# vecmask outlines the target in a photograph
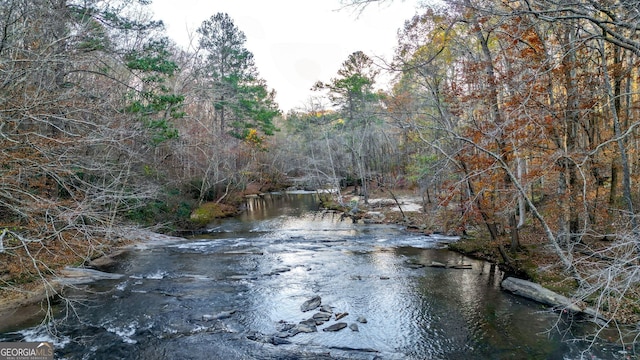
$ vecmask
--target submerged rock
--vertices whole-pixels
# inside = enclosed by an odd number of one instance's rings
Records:
[[[248,339],[253,341],[265,343],[269,342],[268,337],[267,335],[257,332],[251,332],[245,337]]]
[[[100,271],[105,271],[110,269],[115,266],[117,262],[117,258],[126,253],[126,249],[120,249],[109,254],[101,256],[90,261],[86,265],[90,267]]]
[[[297,325],[294,323],[290,323],[283,320],[280,320],[276,325],[276,331],[281,332],[285,332],[290,330]]]
[[[232,275],[227,277],[227,279],[232,280],[257,280],[258,278],[254,275],[250,275],[246,274],[248,275]]]
[[[424,264],[411,260],[407,261],[407,267],[414,269],[424,268],[425,266]]]
[[[238,311],[234,309],[235,310],[223,311],[218,313],[212,316],[214,320],[215,319],[218,320],[225,319],[230,317]]]
[[[323,331],[328,332],[336,332],[341,330],[347,327],[347,323],[343,322],[338,322],[340,323],[336,323],[323,329]]]
[[[277,336],[272,336],[270,339],[270,343],[274,345],[280,345],[287,344],[291,344],[291,341],[285,339]]]
[[[196,321],[202,321],[207,322],[216,320],[220,320],[229,318],[238,311],[234,309],[235,310],[223,311],[216,314],[203,314],[200,319],[196,319]]]
[[[266,274],[268,276],[279,275],[279,274],[291,271],[291,269],[287,267],[281,267],[283,268],[278,268],[274,269],[270,272]]]
[[[254,331],[249,333],[246,337],[247,339],[258,342],[267,344],[279,345],[286,344],[290,344],[291,342],[283,338],[277,336],[269,335]]]
[[[200,320],[207,322],[205,321],[211,321],[215,319],[214,316],[214,315],[209,314],[206,314],[202,315],[202,316]]]
[[[306,312],[318,308],[321,304],[321,297],[319,296],[315,296],[310,299],[306,301],[302,304],[300,308],[302,312]]]
[[[297,335],[299,333],[308,333],[317,332],[317,328],[313,319],[310,320],[312,321],[306,320],[298,324],[293,328],[288,332],[293,336]]]
[[[274,337],[277,337],[282,339],[290,337],[296,335],[289,331],[285,331],[283,332],[279,332],[274,334]]]

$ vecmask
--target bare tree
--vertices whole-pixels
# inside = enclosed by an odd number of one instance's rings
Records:
[[[447,159],[456,176],[462,207],[468,214],[479,213],[483,222],[494,221],[498,228],[487,232],[501,238],[501,224],[511,224],[511,229],[523,226],[524,206],[537,221],[562,268],[577,286],[572,295],[577,303],[585,302],[595,307],[599,315],[612,319],[609,325],[628,317],[623,308],[638,297],[638,243],[637,203],[632,190],[637,182],[637,157],[629,156],[637,151],[637,115],[634,107],[638,100],[632,66],[638,59],[638,8],[634,2],[563,1],[507,1],[448,1],[446,13],[427,9],[423,19],[414,19],[399,48],[399,67],[404,70],[395,91],[393,119],[404,119],[426,145],[437,150],[441,159]],[[521,224],[511,220],[515,212],[503,211],[517,206]],[[348,1],[360,8],[379,1]],[[438,132],[457,146],[449,146],[437,137]],[[555,184],[552,192],[539,184]],[[609,200],[600,195],[609,190]]]
[[[166,42],[157,37],[162,23],[151,21],[137,2],[119,1],[117,5],[130,9],[128,17],[112,13],[110,6],[116,2],[35,1],[4,0],[0,8],[0,132],[2,174],[0,201],[3,250],[1,270],[19,281],[47,279],[63,264],[82,262],[104,252],[123,235],[117,225],[144,206],[144,201],[155,197],[159,187],[150,174],[154,168],[153,153],[158,143],[175,136],[170,122],[178,112],[180,97],[169,93],[161,86],[160,80],[170,77],[175,68],[166,49]],[[3,281],[2,290],[12,291],[14,284]],[[57,289],[48,286],[49,294]]]

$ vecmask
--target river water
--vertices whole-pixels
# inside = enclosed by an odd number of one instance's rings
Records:
[[[96,282],[68,293],[68,300],[57,303],[57,321],[0,334],[0,341],[54,341],[56,358],[75,359],[577,359],[604,359],[625,358],[617,348],[596,346],[585,353],[586,344],[567,340],[579,335],[582,325],[569,326],[567,319],[547,311],[539,305],[499,290],[502,272],[485,262],[471,259],[446,250],[446,243],[456,239],[412,234],[397,226],[355,224],[335,213],[318,211],[315,194],[286,193],[248,200],[248,210],[241,216],[211,224],[208,235],[166,243],[162,246],[142,247],[128,254],[112,271],[126,275],[122,279]],[[300,305],[314,296],[320,296],[323,305],[330,306],[334,313],[349,313],[342,321],[357,325],[358,331],[347,328],[337,332],[322,331],[337,320],[317,326],[318,331],[282,338],[274,345],[274,337],[284,324],[295,324],[311,317],[315,311],[302,312]],[[433,261],[451,264],[469,264],[472,269],[446,269],[423,266]]]

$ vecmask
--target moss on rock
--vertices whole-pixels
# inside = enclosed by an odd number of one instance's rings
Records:
[[[203,226],[211,222],[215,219],[228,217],[237,214],[237,208],[231,205],[219,203],[211,202],[207,202],[198,207],[195,211],[192,212],[190,219],[193,223]]]

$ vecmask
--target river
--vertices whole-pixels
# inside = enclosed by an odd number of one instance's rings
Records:
[[[99,281],[67,293],[67,301],[58,301],[55,321],[0,334],[0,341],[54,341],[56,358],[73,359],[535,359],[614,359],[624,357],[616,347],[596,346],[585,352],[587,343],[567,340],[579,337],[583,325],[568,324],[569,319],[547,311],[540,305],[501,291],[499,287],[503,274],[490,264],[446,250],[446,243],[456,239],[409,233],[399,226],[355,224],[335,213],[319,211],[316,195],[301,193],[282,193],[248,200],[248,210],[241,216],[211,224],[207,235],[167,243],[162,246],[142,247],[129,253],[112,271],[126,275],[123,279]],[[334,332],[322,331],[337,320],[316,326],[318,331],[286,337],[274,336],[288,324],[296,324],[310,317],[317,311],[301,312],[301,304],[315,296],[335,313],[348,313],[343,322],[357,325],[357,331],[347,328]],[[432,262],[471,265],[471,269],[446,269],[423,266]]]

